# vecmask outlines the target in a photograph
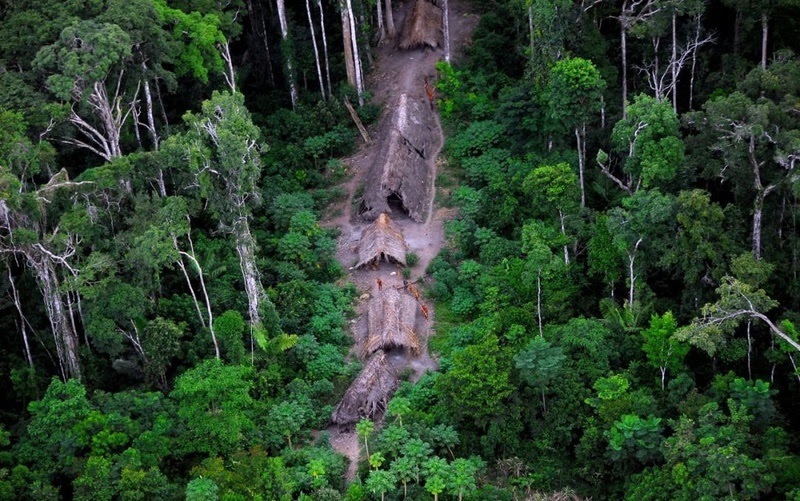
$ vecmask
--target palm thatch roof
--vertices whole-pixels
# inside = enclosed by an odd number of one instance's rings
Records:
[[[386,213],[381,213],[377,219],[363,230],[358,247],[359,260],[356,266],[357,268],[371,262],[383,259],[387,261],[391,259],[405,266],[406,262],[406,252],[408,247],[402,233],[393,223]]]
[[[375,418],[380,412],[384,411],[391,395],[397,387],[398,379],[396,374],[389,364],[383,351],[379,350],[370,357],[362,371],[345,393],[342,400],[332,413],[331,422],[341,427],[350,427],[363,418]]]
[[[433,194],[433,183],[429,160],[436,152],[439,145],[440,137],[434,113],[423,91],[423,82],[419,81],[419,98],[411,97],[405,93],[400,95],[393,114],[389,133],[384,136],[383,142],[368,173],[363,197],[359,210],[359,215],[363,220],[372,221],[382,213],[393,213],[388,203],[389,197],[396,196],[401,200],[403,209],[411,219],[417,222],[423,222],[429,209],[429,202]]]
[[[405,21],[399,45],[401,49],[405,50],[422,48],[428,46],[434,49],[443,45],[442,40],[442,9],[425,0],[417,0],[411,14]]]
[[[400,348],[415,356],[419,355],[420,347],[418,336],[414,329],[418,307],[413,295],[395,289],[387,288],[372,298],[369,304],[368,315],[368,333],[367,338],[361,350],[362,359],[379,350],[387,351],[394,348]]]

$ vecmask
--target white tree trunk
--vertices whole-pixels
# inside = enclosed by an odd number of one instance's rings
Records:
[[[581,208],[585,208],[585,185],[584,181],[585,161],[585,148],[584,144],[585,126],[585,122],[581,128],[575,128],[575,133],[577,144],[579,171],[579,180],[581,195]]]
[[[632,251],[628,251],[629,265],[629,296],[628,300],[629,304],[629,308],[633,308],[635,297],[635,282],[636,280],[634,264],[637,250],[642,241],[642,238],[639,238],[636,243]]]
[[[292,60],[291,54],[284,53],[286,70],[290,91],[290,97],[293,108],[297,107],[298,96],[298,92],[294,78]],[[286,17],[284,0],[276,0],[281,31],[283,41],[286,42],[289,36],[288,30],[288,26]]]
[[[756,157],[756,150],[755,139],[751,136],[748,147],[748,154],[752,169],[754,178],[754,186],[756,190],[756,197],[754,203],[752,230],[752,244],[753,254],[756,260],[760,260],[762,256],[761,249],[762,223],[764,200],[778,185],[771,184],[766,187],[763,186],[760,171],[761,164]]]
[[[160,139],[155,125],[153,108],[154,106],[149,80],[145,77],[142,84],[144,90],[146,111],[147,123],[147,128],[150,134],[153,144],[153,148],[156,153],[159,149]],[[166,189],[166,185],[164,180],[163,169],[159,166],[157,174],[156,182],[159,194],[163,198],[167,197]],[[145,63],[142,64],[143,69],[147,70]]]
[[[18,290],[17,290],[10,267],[7,270],[12,293],[12,298],[20,318],[20,328],[23,340],[24,351],[26,359],[30,368],[33,369],[34,366],[29,342],[27,332],[27,327],[29,324],[23,312]]]
[[[622,25],[621,30],[621,53],[622,75],[622,117],[623,119],[627,118],[627,28],[625,25],[623,20],[620,21]]]
[[[184,276],[193,299],[200,323],[203,327],[209,329],[214,347],[216,358],[220,360],[220,352],[218,343],[213,326],[213,315],[209,298],[204,280],[204,275],[203,270],[199,262],[196,258],[191,237],[189,234],[190,252],[181,251],[178,242],[177,237],[173,234],[173,246],[179,254],[179,258],[177,263]],[[195,267],[198,274],[206,309],[207,318],[203,314],[200,307],[198,299],[182,257],[185,257],[191,261]]]
[[[256,264],[256,243],[250,231],[246,217],[241,216],[234,226],[235,242],[245,289],[248,299],[248,313],[250,318],[251,332],[251,347],[253,331],[257,330],[262,331],[263,327],[260,315],[260,304],[266,297],[266,293],[260,280],[260,276]]]
[[[762,221],[765,194],[761,191],[759,191],[756,196],[754,207],[752,230],[752,246],[753,254],[756,260],[760,260],[762,256],[761,249]]]
[[[792,366],[794,370],[794,374],[797,378],[799,383],[800,381],[800,372],[798,372],[798,368],[794,358],[793,354],[789,353],[788,356],[790,360]]]
[[[317,72],[319,80],[320,90],[323,102],[326,99],[325,90],[319,55],[311,9],[309,0],[306,0],[306,7],[309,23],[315,60]]]
[[[535,50],[534,21],[533,20],[533,10],[532,5],[529,5],[527,11],[528,16],[529,38],[529,45],[530,55],[529,54],[530,63],[533,59]]]
[[[224,76],[226,83],[230,89],[232,94],[236,93],[235,71],[232,62],[232,57],[230,51],[229,43],[226,39],[224,43],[219,43],[218,46],[221,56],[226,64],[226,68],[224,72]]]
[[[320,19],[321,33],[323,42],[324,60],[326,73],[327,91],[327,96],[330,98],[332,95],[332,89],[330,75],[330,69],[328,53],[326,32],[325,27],[323,10],[321,0],[317,0],[317,4],[320,12]]]
[[[559,216],[562,236],[566,237],[565,224],[565,217],[562,210],[560,209],[558,210]],[[569,249],[566,243],[563,248],[564,254],[565,265],[570,265]]]
[[[363,95],[364,91],[363,80],[363,76],[357,41],[357,29],[353,13],[351,0],[346,0],[349,15],[350,33],[352,45],[354,66],[356,86],[358,97],[359,106],[364,106]]]
[[[766,12],[764,12],[761,17],[762,29],[761,54],[761,64],[762,70],[766,70],[767,62],[767,53],[768,31],[768,16]]]
[[[671,80],[672,88],[672,98],[673,110],[677,115],[677,36],[676,32],[677,16],[677,12],[673,9],[672,18],[672,53],[670,65],[672,76]]]
[[[355,66],[352,43],[350,18],[351,14],[348,9],[348,5],[345,0],[340,0],[340,8],[342,23],[343,47],[347,80],[351,86],[356,87]]]
[[[542,298],[541,275],[541,268],[537,274],[537,316],[539,333],[539,337],[543,337],[543,332],[542,309]]]
[[[696,71],[697,56],[696,52],[692,54],[692,60],[690,76],[689,100],[689,104],[690,110],[693,106],[693,94]],[[699,15],[695,17],[695,40],[699,40],[700,26],[701,28],[700,21],[701,17]]]
[[[622,74],[622,119],[627,118],[627,93],[628,89],[627,74],[627,33],[630,28],[635,25],[646,20],[660,11],[661,7],[656,0],[624,0],[622,4],[620,14],[617,18],[620,24],[621,50]]]
[[[33,249],[25,253],[29,265],[33,270],[45,304],[54,339],[62,377],[64,381],[70,378],[81,379],[81,369],[78,354],[78,337],[72,327],[72,323],[68,317],[61,293],[59,284],[55,269],[51,260]]]
[[[444,43],[445,45],[444,50],[444,54],[445,62],[450,63],[451,55],[450,37],[449,18],[449,13],[448,0],[443,0],[443,29]]]
[[[747,321],[746,335],[747,333],[747,346],[748,344],[747,353],[747,357],[748,379],[752,381],[752,371],[751,367],[752,347],[751,326],[752,322],[750,318]]]
[[[159,148],[160,138],[157,131],[154,119],[153,106],[154,106],[149,81],[146,77],[143,80],[143,86],[145,95],[145,99],[147,122],[147,127],[153,142],[153,147],[154,151],[158,151]],[[145,63],[142,63],[143,70],[147,70]]]

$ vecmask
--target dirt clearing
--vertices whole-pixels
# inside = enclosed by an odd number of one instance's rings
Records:
[[[444,141],[438,114],[431,106],[426,90],[426,79],[436,88],[436,63],[445,57],[440,49],[400,50],[396,40],[374,48],[375,65],[367,80],[367,86],[374,96],[373,101],[383,107],[381,117],[369,132],[373,142],[361,146],[356,154],[343,160],[348,168],[348,180],[342,185],[348,195],[345,201],[329,210],[330,217],[323,219],[322,226],[339,228],[341,232],[337,247],[337,259],[348,271],[347,280],[355,284],[361,293],[356,321],[350,325],[355,341],[369,338],[367,316],[371,299],[377,300],[382,290],[394,289],[403,294],[414,294],[413,284],[424,290],[424,270],[445,244],[443,224],[454,215],[453,209],[437,208],[434,203],[439,153]],[[418,256],[407,280],[412,286],[405,285],[401,266],[383,261],[355,269],[359,257],[357,252],[363,229],[381,213],[387,213],[404,237],[409,253]],[[436,312],[423,295],[412,302],[416,316],[413,324],[419,344],[419,354],[397,349],[388,350],[385,355],[389,367],[398,374],[407,371],[412,381],[418,379],[424,372],[436,369],[436,363],[426,350]],[[469,12],[464,0],[449,0],[449,12],[452,58],[456,60],[469,42],[471,32],[477,22],[477,16]],[[355,477],[360,448],[356,432],[334,425],[329,428],[333,447],[352,461],[347,476],[348,482]],[[414,6],[414,1],[395,2],[394,17],[400,34]],[[352,355],[359,356],[357,342]],[[359,200],[354,200],[357,191],[361,191]]]

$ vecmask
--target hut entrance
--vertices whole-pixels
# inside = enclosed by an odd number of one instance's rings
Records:
[[[401,196],[394,192],[392,192],[387,198],[387,203],[391,211],[392,217],[394,220],[410,218],[410,215],[404,204]]]

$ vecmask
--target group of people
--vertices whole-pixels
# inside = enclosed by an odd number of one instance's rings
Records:
[[[415,287],[413,282],[409,282],[406,278],[403,281],[402,289],[412,294],[412,295],[420,306],[421,312],[425,319],[429,321],[429,312],[427,307],[420,299],[420,295],[419,290]],[[377,276],[376,281],[379,291],[382,291],[383,286],[383,282],[381,278]],[[398,289],[401,287],[397,287]]]

